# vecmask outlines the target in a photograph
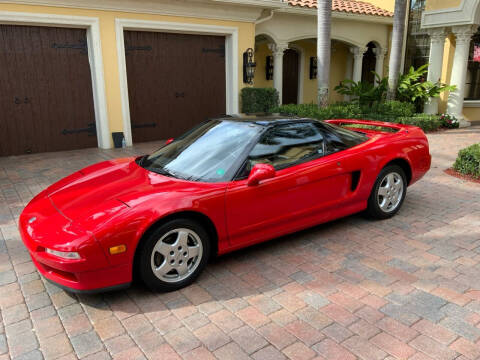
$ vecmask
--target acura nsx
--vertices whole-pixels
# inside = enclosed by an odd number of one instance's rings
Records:
[[[55,183],[34,197],[21,214],[19,221],[20,233],[36,267],[45,278],[73,292],[89,292],[104,291],[128,286],[134,278],[139,278],[153,290],[169,291],[181,288],[193,282],[206,265],[209,258],[358,212],[364,212],[376,219],[387,219],[398,212],[405,198],[408,186],[419,180],[430,168],[431,159],[427,138],[421,129],[411,126],[359,120],[336,120],[322,121],[287,117],[243,118],[225,117],[204,122],[178,138],[172,139],[153,154],[106,161],[86,167]]]

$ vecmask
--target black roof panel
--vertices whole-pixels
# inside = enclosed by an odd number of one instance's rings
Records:
[[[249,122],[264,126],[268,126],[273,125],[279,123],[284,123],[300,121],[319,121],[313,119],[296,117],[292,116],[255,116],[249,117],[229,116],[227,117],[223,117],[215,118],[215,120],[225,120],[234,121]]]

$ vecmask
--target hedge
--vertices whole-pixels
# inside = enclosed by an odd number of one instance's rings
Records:
[[[416,114],[410,117],[403,117],[397,118],[395,122],[402,124],[411,125],[417,126],[421,128],[425,131],[433,131],[438,129],[442,127],[442,121],[440,116],[434,115],[420,114]]]
[[[420,127],[425,131],[433,131],[443,126],[442,116],[421,114],[415,114],[415,104],[396,101],[384,101],[369,107],[363,106],[353,103],[336,103],[324,108],[319,108],[314,104],[288,105],[283,105],[277,108],[276,112],[287,115],[313,118],[321,120],[334,119],[356,119],[373,120],[413,125]]]
[[[469,146],[469,147],[459,151],[458,156],[453,166],[454,169],[458,172],[467,175],[471,175],[476,178],[480,178],[480,143]]]
[[[273,88],[260,88],[249,87],[241,89],[242,112],[247,114],[258,113],[272,113],[278,107],[279,103],[279,95],[277,90]]]

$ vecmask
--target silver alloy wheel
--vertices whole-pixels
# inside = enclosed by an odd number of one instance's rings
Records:
[[[151,268],[156,277],[163,281],[171,283],[179,282],[187,278],[196,270],[200,263],[203,255],[203,246],[198,234],[191,229],[183,228],[179,228],[170,231],[165,234],[158,240],[153,249],[151,256]]]
[[[394,211],[399,205],[402,199],[404,190],[404,183],[403,179],[401,175],[395,172],[391,172],[384,177],[380,183],[378,190],[377,197],[378,205],[382,211],[388,213]]]

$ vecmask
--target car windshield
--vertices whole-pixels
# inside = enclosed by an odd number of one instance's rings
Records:
[[[230,180],[243,160],[242,155],[246,154],[246,149],[262,130],[261,126],[252,123],[227,120],[211,120],[196,127],[158,150],[154,153],[141,159],[139,165],[151,171],[170,176],[192,181],[221,182]]]

